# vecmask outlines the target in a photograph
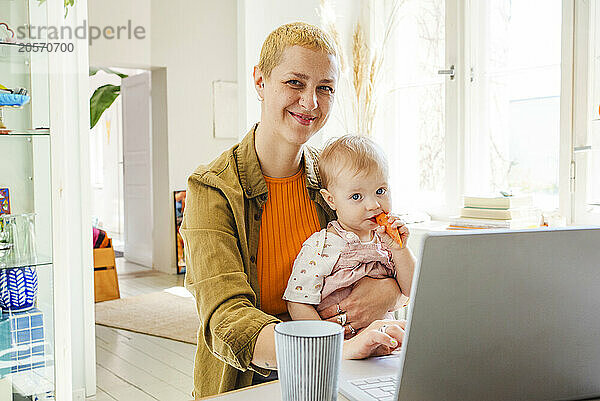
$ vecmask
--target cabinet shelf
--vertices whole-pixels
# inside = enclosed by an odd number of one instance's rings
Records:
[[[0,138],[4,137],[17,136],[24,136],[28,137],[37,136],[48,136],[50,133],[49,129],[45,128],[41,129],[27,130],[17,130],[9,132],[5,134],[0,134]]]
[[[11,64],[21,64],[28,65],[30,57],[31,51],[25,51],[23,46],[29,44],[26,42],[6,42],[0,41],[0,62],[7,62]]]
[[[21,43],[16,42],[12,42],[0,41],[0,46],[15,46],[17,47],[23,44],[26,44],[23,42],[19,42]]]
[[[51,257],[45,256],[38,256],[35,262],[31,261],[25,262],[21,262],[9,264],[3,265],[5,264],[0,263],[0,270],[9,269],[28,267],[33,267],[31,266],[40,267],[48,266],[52,265],[52,261]]]

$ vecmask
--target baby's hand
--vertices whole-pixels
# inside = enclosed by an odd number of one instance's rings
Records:
[[[391,213],[386,214],[388,225],[389,223],[389,229],[393,230],[397,230],[402,244],[399,243],[391,236],[386,232],[386,226],[380,226],[375,229],[375,233],[380,237],[381,241],[391,249],[393,250],[397,250],[405,248],[409,235],[409,231],[404,222],[400,217]]]

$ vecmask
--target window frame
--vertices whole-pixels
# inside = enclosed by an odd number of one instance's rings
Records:
[[[589,224],[600,225],[600,206],[591,207],[587,202],[588,194],[587,192],[593,178],[588,175],[591,159],[591,153],[600,151],[594,137],[593,129],[596,135],[600,135],[597,131],[600,130],[600,121],[595,121],[595,109],[600,93],[595,93],[597,87],[596,80],[600,80],[596,73],[599,54],[595,54],[600,47],[595,42],[600,25],[595,16],[600,15],[600,7],[597,2],[579,2],[565,1],[572,6],[573,19],[572,78],[572,118],[570,156],[569,166],[570,170],[569,194],[568,198],[570,215],[568,221],[573,224]]]

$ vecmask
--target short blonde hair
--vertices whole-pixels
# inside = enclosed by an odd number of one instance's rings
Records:
[[[337,60],[338,54],[334,42],[328,34],[318,27],[302,22],[295,22],[280,26],[270,33],[265,40],[261,50],[258,66],[265,77],[270,77],[272,71],[276,66],[280,64],[283,53],[286,48],[297,45],[315,51],[321,51],[334,56]]]
[[[387,177],[388,171],[388,162],[384,152],[375,142],[365,136],[353,135],[345,135],[339,138],[331,140],[327,143],[320,156],[318,166],[323,188],[327,189],[342,171],[349,171],[358,176],[364,176],[376,172],[383,172]]]

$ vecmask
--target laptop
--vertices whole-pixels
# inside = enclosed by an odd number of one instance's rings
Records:
[[[427,235],[414,275],[412,299],[408,311],[407,337],[395,362],[395,372],[388,367],[393,356],[359,361],[364,377],[349,377],[344,373],[340,378],[340,392],[350,400],[447,401],[516,400],[574,400],[600,398],[600,228],[566,228],[513,231],[441,232]]]

